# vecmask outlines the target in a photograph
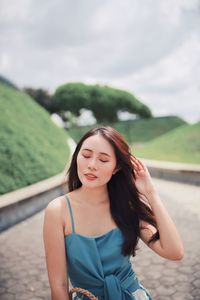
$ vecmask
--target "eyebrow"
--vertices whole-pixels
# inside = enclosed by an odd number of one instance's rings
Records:
[[[110,155],[104,152],[100,152],[100,154],[105,155],[109,157],[110,157]],[[93,152],[91,149],[85,148],[83,149],[82,150],[82,151],[87,150],[88,151]]]

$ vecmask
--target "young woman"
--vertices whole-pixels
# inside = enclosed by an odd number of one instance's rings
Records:
[[[78,144],[73,155],[68,172],[68,193],[51,201],[46,208],[44,223],[44,239],[47,267],[52,296],[52,300],[69,300],[69,278],[72,286],[87,289],[100,299],[105,300],[150,300],[151,296],[138,280],[130,261],[130,257],[135,255],[137,243],[140,237],[149,248],[162,257],[172,260],[181,260],[184,252],[182,242],[175,226],[162,203],[152,181],[149,173],[143,162],[133,156],[127,143],[124,139],[113,127],[99,127],[91,130],[85,134]],[[89,299],[78,293],[75,299]]]

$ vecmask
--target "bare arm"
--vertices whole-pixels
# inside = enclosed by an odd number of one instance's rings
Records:
[[[67,271],[67,265],[65,248],[64,239],[63,222],[62,213],[62,202],[60,198],[57,198],[49,203],[45,211],[44,223],[43,230],[43,234],[45,251],[46,261],[51,292],[51,300],[69,300],[69,294],[68,296],[69,288],[68,278]]]
[[[143,221],[140,222],[140,236],[143,241],[154,251],[161,256],[168,259],[175,260],[179,260],[183,258],[184,252],[183,245],[181,239],[174,223],[169,215],[160,198],[154,186],[147,168],[140,160],[133,158],[133,164],[136,177],[136,186],[139,191],[147,200],[154,214],[158,229],[160,237],[160,239],[152,242],[148,244],[148,242],[152,236],[156,231],[155,227]]]
[[[182,260],[184,253],[184,251],[181,239],[175,225],[164,206],[160,199],[159,195],[155,191],[155,193],[146,195],[149,202],[157,223],[160,239],[156,241],[152,241],[149,245],[148,242],[152,236],[156,231],[155,227],[142,221],[141,222],[140,238],[155,252],[161,256],[168,259],[175,260]]]

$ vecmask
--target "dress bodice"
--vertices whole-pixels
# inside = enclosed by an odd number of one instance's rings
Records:
[[[147,300],[151,299],[148,293],[140,283],[132,267],[130,260],[130,256],[124,256],[121,251],[124,240],[123,235],[120,229],[116,227],[102,235],[96,236],[85,236],[75,232],[75,228],[72,210],[69,198],[67,196],[67,200],[70,212],[72,223],[72,233],[66,236],[65,237],[65,243],[67,259],[67,268],[71,284],[75,287],[80,287],[88,290],[94,294],[100,299],[105,300]],[[77,295],[77,299],[88,299],[85,296]]]

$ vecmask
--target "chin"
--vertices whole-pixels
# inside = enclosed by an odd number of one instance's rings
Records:
[[[83,180],[81,180],[82,186],[82,187],[90,189],[93,189],[101,187],[106,186],[107,183],[100,183],[94,182],[90,182]]]

